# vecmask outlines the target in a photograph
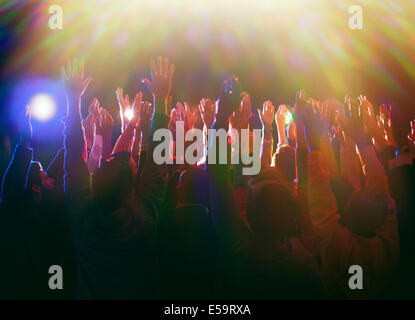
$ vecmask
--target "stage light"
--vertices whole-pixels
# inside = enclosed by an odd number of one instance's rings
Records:
[[[130,119],[132,119],[134,115],[134,111],[130,108],[129,108],[127,109],[126,109],[124,114],[126,118],[130,121],[132,120]]]
[[[285,120],[285,124],[288,125],[290,124],[293,119],[293,116],[291,112],[287,111],[286,113]]]
[[[29,103],[32,109],[32,117],[40,121],[47,121],[51,119],[55,115],[56,111],[56,103],[54,98],[48,94],[44,93],[40,93],[32,97]]]

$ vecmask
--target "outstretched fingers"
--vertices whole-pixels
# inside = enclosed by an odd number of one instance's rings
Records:
[[[158,75],[163,75],[163,71],[162,58],[160,55],[157,59],[157,67]]]
[[[169,69],[168,76],[169,81],[171,82],[174,74],[175,69],[175,65],[173,64],[171,64]]]
[[[155,61],[154,59],[151,59],[150,64],[151,76],[153,80],[156,75],[157,77],[157,73]]]

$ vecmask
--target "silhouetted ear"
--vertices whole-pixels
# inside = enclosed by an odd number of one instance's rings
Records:
[[[39,185],[32,185],[32,190],[35,192],[40,193],[41,191],[41,189]]]

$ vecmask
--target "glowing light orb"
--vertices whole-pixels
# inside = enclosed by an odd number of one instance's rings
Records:
[[[293,121],[293,116],[291,112],[287,111],[286,113],[285,120],[285,124],[288,125],[292,122],[290,121]]]
[[[129,109],[126,109],[124,114],[126,118],[127,118],[130,122],[131,120],[134,116],[134,112],[131,108],[127,108]]]
[[[51,119],[55,115],[56,111],[56,102],[54,98],[48,94],[41,93],[32,97],[29,103],[32,109],[31,110],[32,117],[40,121],[47,121]]]

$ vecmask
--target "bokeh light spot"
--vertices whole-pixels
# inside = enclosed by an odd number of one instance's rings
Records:
[[[127,108],[129,109],[126,109],[124,114],[126,118],[130,121],[131,121],[132,117],[133,119],[134,114],[133,110],[131,108]]]
[[[54,98],[50,95],[45,93],[39,93],[32,97],[29,103],[32,109],[32,118],[42,122],[47,121],[54,117],[56,110],[56,102]]]
[[[291,112],[287,111],[286,113],[285,120],[285,124],[288,125],[290,124],[293,119],[293,116]]]

